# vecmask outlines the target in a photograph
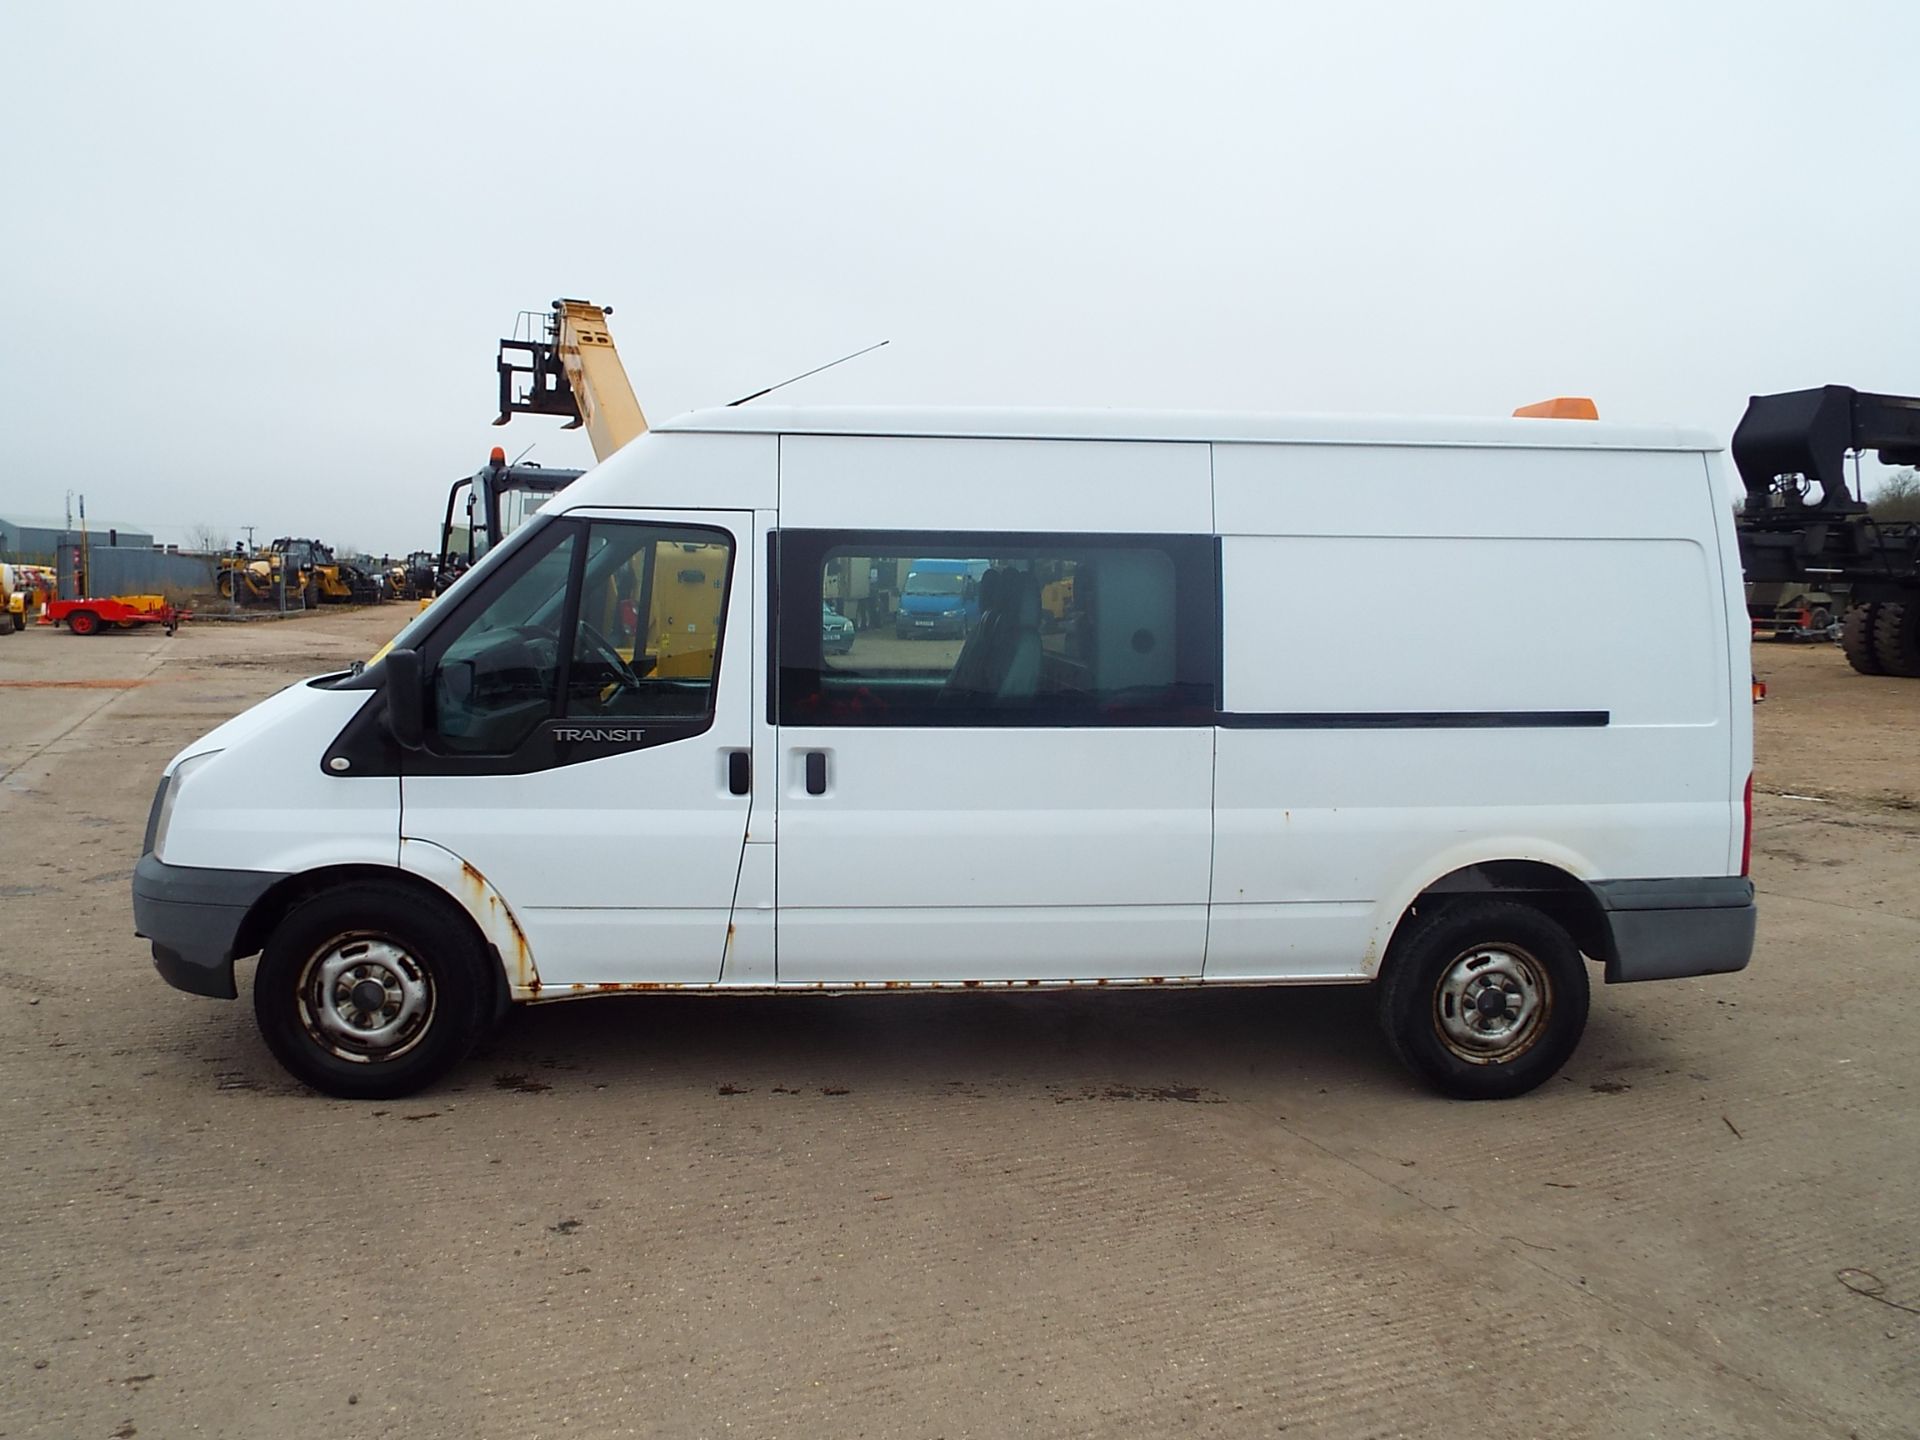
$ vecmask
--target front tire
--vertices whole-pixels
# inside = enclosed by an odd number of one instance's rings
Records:
[[[1880,603],[1874,622],[1874,651],[1880,666],[1887,674],[1908,678],[1920,678],[1920,603],[1905,601]]]
[[[317,1090],[344,1098],[387,1099],[410,1094],[434,1082],[463,1060],[488,1023],[493,995],[486,955],[466,916],[442,898],[399,885],[367,883],[325,891],[298,904],[272,933],[256,971],[253,996],[256,1018],[267,1045],[290,1074]]]
[[[1444,1093],[1460,1099],[1500,1099],[1527,1093],[1555,1074],[1570,1056],[1585,1028],[1590,994],[1586,963],[1566,930],[1536,909],[1504,901],[1473,900],[1443,904],[1412,921],[1390,950],[1380,993],[1380,1018],[1392,1050],[1404,1065]]]
[[[1884,670],[1877,653],[1875,641],[1876,620],[1880,606],[1876,601],[1851,605],[1843,618],[1841,642],[1844,653],[1850,665],[1859,673],[1872,676],[1883,675]]]

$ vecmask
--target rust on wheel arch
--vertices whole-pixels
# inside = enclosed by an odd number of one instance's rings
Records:
[[[484,910],[494,922],[504,921],[513,953],[507,958],[513,984],[537,996],[543,987],[528,944],[516,917],[477,868],[464,858],[460,860],[462,886],[471,892],[470,910]],[[488,926],[489,930],[496,933],[501,927],[497,922]]]

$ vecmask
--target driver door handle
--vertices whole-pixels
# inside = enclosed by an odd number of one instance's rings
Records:
[[[737,796],[745,796],[750,792],[751,782],[751,765],[749,752],[741,750],[735,750],[728,753],[728,787],[731,794]]]

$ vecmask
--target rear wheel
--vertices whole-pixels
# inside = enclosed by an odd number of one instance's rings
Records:
[[[68,625],[72,633],[83,636],[97,634],[101,628],[100,620],[94,612],[87,610],[77,610],[68,615]]]
[[[1920,679],[1920,600],[1883,602],[1878,605],[1873,630],[1875,655],[1884,671],[1890,675]]]
[[[1508,1098],[1530,1091],[1555,1074],[1571,1054],[1584,1030],[1590,998],[1586,964],[1566,930],[1537,910],[1505,901],[1472,900],[1446,904],[1415,920],[1393,944],[1380,992],[1380,1017],[1392,1050],[1405,1065],[1444,1093],[1462,1099]]]
[[[493,992],[486,955],[464,915],[442,899],[404,887],[372,883],[326,891],[300,904],[281,921],[264,950],[254,981],[254,1009],[263,1037],[286,1070],[311,1087],[344,1098],[395,1098],[431,1084],[464,1058],[491,1018]]]
[[[1852,605],[1847,612],[1842,626],[1841,645],[1848,661],[1857,672],[1868,675],[1879,675],[1885,672],[1878,657],[1875,641],[1875,620],[1880,607],[1878,601]]]

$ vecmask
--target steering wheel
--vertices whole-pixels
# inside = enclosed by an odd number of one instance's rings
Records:
[[[641,677],[620,654],[608,638],[582,618],[578,626],[578,635],[595,657],[605,662],[614,673],[616,689],[641,689]]]

